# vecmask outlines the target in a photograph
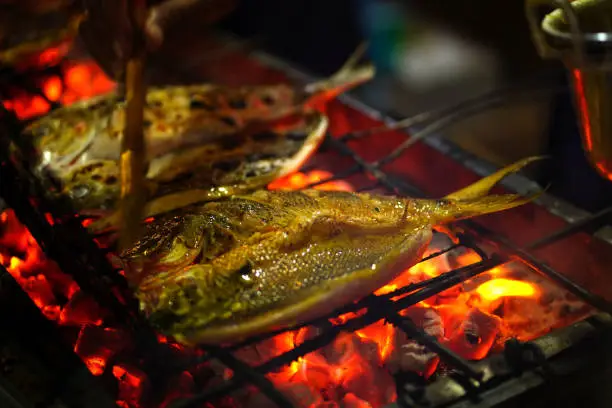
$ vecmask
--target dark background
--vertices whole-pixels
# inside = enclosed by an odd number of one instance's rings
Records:
[[[363,2],[358,0],[241,0],[237,10],[220,25],[241,37],[255,39],[259,47],[317,75],[328,75],[337,69],[365,37],[360,22],[359,8]],[[413,0],[408,3],[421,19],[443,26],[458,36],[480,44],[495,51],[500,61],[504,81],[509,83],[543,73],[556,84],[568,86],[563,66],[557,61],[544,61],[538,56],[532,43],[524,12],[523,0]],[[537,177],[542,184],[551,184],[550,192],[590,211],[595,211],[612,203],[612,185],[595,173],[588,163],[583,153],[571,97],[567,92],[551,99],[550,116],[540,119],[548,125],[543,137],[546,148],[544,152],[552,157],[548,165]],[[461,99],[461,95],[449,95],[449,98],[439,97],[441,106],[448,99]],[[376,108],[376,100],[366,102]]]
[[[241,36],[262,38],[266,49],[322,74],[335,70],[364,37],[359,24],[359,7],[361,2],[357,0],[241,0],[238,9],[222,24]],[[548,65],[539,59],[532,44],[525,17],[523,0],[503,0],[499,1],[485,0],[417,0],[409,2],[410,6],[425,19],[448,27],[460,35],[500,51],[507,74],[511,77],[519,77]]]

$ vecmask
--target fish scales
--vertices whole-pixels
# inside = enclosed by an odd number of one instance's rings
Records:
[[[157,310],[173,307],[176,313],[186,317],[173,328],[181,331],[207,323],[214,325],[214,320],[237,320],[250,316],[254,312],[291,301],[296,290],[307,291],[326,281],[345,276],[359,269],[371,269],[393,248],[405,253],[414,242],[413,234],[390,234],[389,227],[401,228],[403,223],[414,234],[415,226],[405,219],[406,210],[404,202],[395,198],[379,197],[373,200],[370,196],[339,192],[321,192],[315,190],[302,192],[272,192],[260,191],[247,199],[241,198],[207,204],[201,217],[212,221],[206,228],[214,229],[213,233],[202,231],[205,236],[217,236],[229,231],[235,240],[231,249],[243,247],[242,251],[229,251],[216,256],[205,268],[196,268],[180,277],[174,273],[163,275],[154,274],[140,287],[146,298],[145,303]],[[219,287],[210,275],[218,273],[220,277],[230,277],[236,271],[243,271],[246,264],[253,285],[246,285],[232,301],[232,313],[228,314],[225,304],[210,305],[210,298],[218,293]],[[152,244],[158,248],[159,234],[148,232]],[[188,293],[196,294],[204,302],[193,304]],[[153,310],[153,321],[163,319],[167,314],[156,315]],[[221,227],[214,222],[225,219],[225,226]],[[427,240],[431,236],[430,232],[421,235]],[[160,226],[150,226],[151,232]]]

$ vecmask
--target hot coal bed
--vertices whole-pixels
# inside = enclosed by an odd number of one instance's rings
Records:
[[[4,205],[0,220],[0,405],[4,407],[297,407],[356,407],[583,406],[606,406],[611,317],[612,282],[610,244],[600,230],[611,210],[592,215],[581,213],[545,194],[536,204],[454,225],[457,235],[438,230],[424,260],[372,295],[308,324],[225,346],[187,349],[156,333],[139,311],[123,277],[108,261],[107,237],[90,237],[83,226],[87,221],[75,216],[69,202],[50,202],[42,193],[44,184],[32,175],[26,159],[32,148],[17,136],[26,121],[55,107],[111,90],[113,85],[92,62],[67,60],[22,72],[3,68],[0,78],[2,94],[0,192]],[[403,131],[359,132],[390,121],[347,97],[328,105],[331,128],[324,146],[300,171],[274,183],[269,188],[313,188],[388,193],[418,197],[439,196],[471,183],[490,169],[449,144],[421,143],[405,148],[409,135]],[[285,81],[296,73],[265,55],[228,54],[219,64],[216,81],[229,84]],[[506,186],[524,193],[532,187],[526,179],[515,175]],[[9,154],[11,140],[18,148]]]

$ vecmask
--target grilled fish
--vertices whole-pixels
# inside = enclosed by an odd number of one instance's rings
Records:
[[[185,344],[220,343],[235,341],[281,327],[301,323],[320,316],[369,294],[390,281],[421,258],[432,237],[432,227],[457,220],[513,208],[532,200],[512,194],[489,195],[490,189],[507,174],[517,171],[535,159],[523,160],[442,199],[437,200],[417,199],[354,193],[311,190],[297,191],[258,191],[251,194],[208,203],[157,219],[147,226],[145,237],[128,250],[120,254],[127,276],[135,287],[142,309],[160,330]]]
[[[280,124],[227,136],[194,148],[177,150],[152,161],[147,174],[151,200],[145,205],[144,218],[157,215],[198,202],[210,201],[237,194],[244,194],[262,187],[277,179],[297,170],[316,150],[324,138],[328,123],[326,117],[314,112],[308,115],[293,117],[289,126]],[[118,162],[107,160],[94,162],[78,168],[65,178],[65,188],[81,207],[84,214],[100,214],[100,211],[85,210],[103,202],[105,208],[113,208],[120,192]],[[115,228],[118,224],[118,212],[110,215],[105,214],[89,226],[90,231],[98,232]]]
[[[211,85],[179,86],[152,89],[148,92],[145,113],[145,136],[147,144],[147,157],[150,167],[147,177],[151,183],[152,194],[157,197],[197,186],[198,192],[188,192],[190,198],[180,201],[182,206],[196,199],[205,199],[260,188],[277,178],[297,169],[319,145],[327,128],[327,118],[310,107],[309,101],[321,101],[371,78],[374,72],[370,65],[356,67],[351,62],[329,79],[309,85],[310,92],[301,93],[286,85],[242,87],[235,88]],[[49,170],[64,182],[64,193],[73,198],[77,210],[89,213],[106,213],[115,206],[119,190],[117,165],[124,123],[124,104],[115,93],[75,104],[55,111],[33,123],[26,129],[24,136],[30,138],[39,154],[38,170]],[[150,205],[156,209],[147,215],[152,215],[178,207],[176,199],[167,197]],[[188,182],[175,183],[176,179],[185,176],[191,177]],[[115,223],[110,217],[104,225]]]

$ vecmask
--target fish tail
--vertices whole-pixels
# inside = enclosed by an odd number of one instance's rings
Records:
[[[534,200],[544,192],[541,191],[528,196],[523,196],[516,194],[494,195],[471,199],[456,201],[451,201],[446,205],[442,206],[443,210],[438,212],[435,224],[442,224],[454,221],[507,210],[524,205]]]
[[[488,195],[491,189],[507,176],[517,172],[533,162],[545,159],[545,156],[536,156],[523,159],[505,167],[494,173],[468,186],[450,194],[443,198],[450,200],[465,200],[485,197]]]
[[[534,200],[542,194],[543,190],[528,196],[523,196],[516,194],[489,194],[491,189],[505,177],[518,171],[534,161],[544,159],[544,157],[531,157],[519,161],[500,170],[464,188],[446,196],[443,200],[438,201],[437,209],[434,212],[435,224],[439,224],[507,210],[526,204]]]
[[[310,84],[306,86],[305,91],[310,96],[305,103],[310,106],[326,102],[333,99],[344,92],[372,79],[375,74],[375,67],[370,63],[359,64],[359,62],[364,55],[368,44],[364,42],[357,48],[341,68],[330,77]]]

